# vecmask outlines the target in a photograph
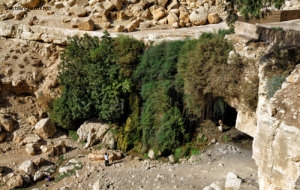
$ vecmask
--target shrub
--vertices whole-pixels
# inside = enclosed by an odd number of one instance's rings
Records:
[[[59,79],[62,89],[61,97],[54,101],[53,108],[51,112],[51,117],[58,125],[68,129],[76,129],[82,121],[92,117],[96,117],[105,122],[113,123],[122,120],[127,110],[125,109],[129,95],[132,90],[132,84],[131,75],[139,59],[139,57],[144,48],[143,43],[130,37],[120,36],[113,40],[107,32],[100,40],[96,37],[91,37],[86,34],[81,38],[77,36],[69,39],[69,44],[61,55],[61,63],[59,67]]]
[[[272,98],[276,92],[278,90],[282,87],[281,86],[285,79],[285,77],[280,75],[276,75],[278,76],[273,76],[272,78],[267,81],[267,82],[268,98]]]

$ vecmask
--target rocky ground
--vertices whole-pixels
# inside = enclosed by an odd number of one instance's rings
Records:
[[[28,185],[27,190],[33,189],[37,190],[88,189],[191,189],[202,189],[208,186],[214,187],[214,189],[224,189],[227,176],[231,172],[237,175],[237,178],[241,183],[240,189],[244,189],[251,190],[258,189],[257,178],[257,168],[254,161],[251,157],[252,153],[251,147],[252,139],[233,128],[225,132],[221,133],[215,128],[208,128],[199,133],[207,136],[211,134],[203,143],[201,154],[186,157],[182,159],[177,163],[171,163],[168,158],[151,159],[138,155],[133,156],[128,154],[121,159],[110,161],[110,166],[104,167],[104,160],[94,161],[89,158],[89,153],[94,152],[99,149],[97,145],[86,149],[84,148],[84,144],[72,140],[61,132],[57,133],[56,136],[48,140],[46,144],[56,144],[60,141],[64,141],[68,148],[66,153],[58,157],[50,157],[40,152],[35,156],[31,156],[16,144],[11,142],[0,144],[0,148],[2,151],[0,158],[0,166],[6,166],[2,172],[3,177],[11,175],[17,171],[25,160],[34,160],[37,158],[44,158],[49,163],[47,164],[56,166],[56,172],[51,174],[51,181],[46,181],[44,176],[37,183]],[[9,187],[2,184],[1,189],[9,189]],[[109,154],[113,154],[114,151],[108,150]],[[63,175],[61,171],[66,171]]]

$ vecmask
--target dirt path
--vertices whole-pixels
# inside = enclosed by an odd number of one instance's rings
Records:
[[[212,145],[204,152],[200,155],[194,156],[181,163],[171,164],[167,162],[160,160],[139,159],[136,157],[128,156],[123,159],[111,163],[109,167],[105,167],[103,162],[90,161],[85,154],[76,158],[78,162],[83,163],[83,168],[76,171],[76,174],[57,182],[53,181],[47,184],[39,185],[39,190],[55,190],[70,189],[74,190],[91,189],[135,189],[139,190],[143,189],[147,190],[152,189],[182,189],[186,190],[191,189],[201,189],[213,183],[218,185],[224,188],[226,177],[229,172],[237,174],[242,180],[241,189],[254,190],[258,189],[257,180],[257,168],[251,156],[253,152],[248,148],[244,148],[239,145],[232,143],[217,143]]]

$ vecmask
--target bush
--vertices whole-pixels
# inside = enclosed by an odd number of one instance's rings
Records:
[[[129,95],[132,90],[132,84],[131,75],[139,59],[139,57],[144,48],[143,43],[132,38],[123,36],[112,39],[106,31],[100,42],[97,37],[91,37],[86,34],[81,38],[77,36],[69,39],[69,44],[61,55],[61,63],[59,67],[59,79],[62,89],[61,97],[54,101],[53,108],[51,112],[51,117],[58,125],[68,129],[76,129],[82,121],[92,117],[96,117],[105,122],[113,123],[118,122],[126,115],[126,105]]]
[[[267,82],[268,98],[272,98],[277,91],[281,88],[281,86],[285,79],[285,77],[280,75],[276,75],[278,76],[273,76],[272,78],[267,81]]]

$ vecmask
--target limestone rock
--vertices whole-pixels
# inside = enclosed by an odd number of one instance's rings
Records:
[[[173,164],[174,162],[175,164],[175,158],[173,154],[169,156],[168,157],[169,162]]]
[[[45,139],[47,139],[54,136],[57,130],[55,126],[51,120],[50,118],[44,118],[46,119],[41,119],[35,126],[35,131],[34,129],[35,134],[36,134]]]
[[[5,116],[0,116],[0,125],[2,125],[2,127],[3,127],[5,131],[9,132],[13,132],[14,128],[14,122],[12,118]]]
[[[15,175],[9,178],[6,184],[12,189],[16,188],[17,187],[22,187],[24,182],[22,176],[20,174],[16,174],[18,175]]]
[[[110,128],[111,127],[107,124],[103,124],[97,121],[90,120],[83,123],[77,131],[77,133],[79,136],[78,142],[79,141],[87,141],[86,145],[84,146],[87,147],[92,146],[103,139],[105,135],[108,131]]]
[[[181,27],[187,26],[185,25],[189,23],[190,23],[189,14],[186,10],[180,10],[179,17],[179,21],[180,19],[179,23]]]
[[[78,25],[80,21],[78,18],[72,18],[71,20],[71,24],[72,28],[78,28]]]
[[[125,28],[123,25],[117,25],[116,27],[115,25],[114,31],[119,32],[123,32]]]
[[[105,9],[109,11],[111,11],[114,7],[115,9],[115,6],[111,1],[107,0],[102,3],[102,4],[104,8]]]
[[[240,190],[240,186],[242,181],[237,175],[231,172],[230,171],[227,175],[227,176],[225,184],[225,190]]]
[[[160,7],[152,11],[151,12],[152,16],[153,14],[153,19],[156,20],[158,20],[165,16],[166,13],[165,12],[163,8]]]
[[[111,0],[111,1],[114,5],[117,10],[121,10],[123,6],[123,1],[121,0]]]
[[[115,160],[119,160],[123,158],[124,156],[124,154],[120,151],[108,151],[105,149],[103,149],[99,151],[91,151],[93,152],[88,154],[88,158],[93,161],[100,161],[104,160],[104,156],[105,152],[108,153],[109,156],[109,160],[113,161]]]
[[[13,16],[14,14],[15,19],[20,20],[22,19],[26,12],[25,10],[15,10],[17,11],[13,11]]]
[[[125,28],[128,32],[132,32],[133,31],[138,27],[140,22],[138,21],[140,20],[135,20],[133,21],[126,26]]]
[[[110,131],[108,131],[105,135],[103,139],[102,138],[101,146],[109,149],[114,149],[116,148],[116,144],[114,136],[112,132]]]
[[[209,24],[215,24],[220,22],[221,20],[218,14],[216,13],[211,13],[209,14],[208,15],[208,20]]]
[[[153,149],[150,149],[148,152],[148,156],[150,159],[154,159],[155,158],[155,154]]]
[[[178,1],[176,0],[172,0],[168,6],[167,5],[167,10],[171,11],[169,10],[177,8],[179,7]]]
[[[190,22],[194,25],[198,26],[199,25],[203,25],[207,23],[207,21],[208,11],[203,7],[199,7],[199,8],[193,11],[190,15]]]
[[[35,149],[35,147],[33,143],[29,143],[31,144],[26,144],[25,149],[26,152],[30,155],[35,155],[36,154]]]
[[[54,7],[55,5],[55,8],[59,9],[64,7],[64,6],[63,2],[55,2]]]
[[[169,25],[173,25],[174,23],[178,23],[179,19],[175,13],[172,12],[171,11],[167,17],[168,23]]]
[[[61,154],[65,154],[67,151],[67,147],[63,141],[60,141],[58,144],[51,147],[49,147],[49,149],[47,151],[47,155],[50,157],[60,156]]]
[[[38,6],[40,4],[41,0],[21,0],[20,4],[22,4],[20,5],[26,8],[34,8]]]
[[[55,172],[56,167],[55,165],[52,165],[48,166],[44,166],[38,169],[40,170],[36,171],[34,175],[33,176],[33,180],[36,181],[42,180],[44,178],[48,176],[49,176]]]
[[[31,159],[31,160],[34,165],[39,167],[45,163],[46,163],[47,160],[46,160],[40,156],[36,156]]]
[[[23,145],[31,143],[36,143],[40,141],[41,139],[42,141],[41,137],[37,136],[39,135],[34,134],[30,134],[28,135],[22,140],[20,144]]]
[[[93,151],[93,152],[88,154],[88,158],[93,161],[97,161],[104,160],[104,153],[100,151]]]
[[[27,174],[34,174],[35,170],[33,162],[31,160],[27,160],[25,161],[19,166],[19,170],[22,171],[23,171]]]
[[[168,2],[168,0],[158,0],[157,2],[159,6],[164,7],[165,7]]]
[[[69,12],[75,15],[75,16],[82,17],[86,16],[87,12],[87,10],[83,7],[77,5],[73,5],[75,6],[71,7]]]
[[[109,29],[111,27],[111,23],[109,22],[104,22],[102,26],[104,29]]]
[[[88,19],[84,21],[78,23],[78,28],[79,30],[92,31],[94,30],[94,25],[95,27],[94,21],[92,19]]]

